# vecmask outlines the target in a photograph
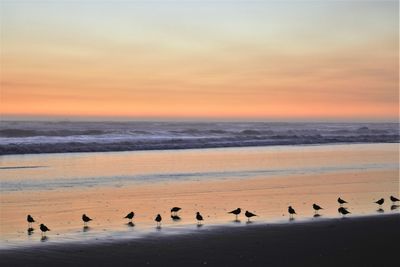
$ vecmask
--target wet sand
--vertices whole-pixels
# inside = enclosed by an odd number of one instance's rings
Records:
[[[237,227],[200,228],[189,233],[176,235],[163,235],[163,229],[139,239],[128,239],[108,242],[84,244],[80,243],[59,244],[43,243],[32,248],[23,248],[0,250],[0,266],[127,266],[279,266],[398,266],[398,243],[400,239],[400,214],[386,215],[346,218],[328,219],[310,222],[300,222],[292,221],[288,223],[276,224],[248,224]]]
[[[238,207],[256,213],[255,224],[288,221],[287,206],[292,205],[297,211],[296,221],[314,220],[312,204],[317,203],[325,209],[320,212],[323,218],[339,218],[336,199],[340,196],[349,202],[350,217],[362,215],[377,214],[378,206],[372,202],[382,197],[387,200],[382,207],[384,214],[398,213],[398,209],[391,209],[390,194],[398,197],[399,177],[397,146],[386,144],[356,145],[304,147],[259,148],[155,152],[127,153],[23,156],[5,157],[1,163],[5,166],[13,166],[17,164],[37,166],[46,162],[47,168],[3,170],[0,217],[0,248],[40,244],[39,224],[43,223],[53,230],[48,234],[50,243],[62,243],[77,241],[89,242],[94,239],[117,239],[124,236],[139,237],[154,231],[154,218],[159,212],[162,216],[164,229],[179,231],[183,228],[196,228],[195,212],[200,211],[205,219],[205,230],[212,225],[232,225],[233,215],[226,213]],[[37,222],[33,226],[35,230],[32,235],[27,235],[26,214],[31,214]],[[170,218],[170,208],[177,205],[182,208],[179,214],[182,220],[174,221]],[[84,212],[93,218],[89,229],[83,229],[81,217]],[[131,211],[135,212],[135,227],[129,227],[124,216]],[[9,184],[20,186],[21,190],[9,190]],[[244,223],[245,217],[241,213],[240,218]],[[153,182],[153,177],[161,178]],[[126,177],[120,181],[117,177]],[[50,184],[52,188],[44,188]],[[111,181],[111,184],[101,182]]]

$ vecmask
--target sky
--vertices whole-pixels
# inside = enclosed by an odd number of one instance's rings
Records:
[[[360,120],[397,121],[399,116],[399,6],[398,1],[175,1],[63,1],[59,0],[45,1],[0,0],[0,83],[0,111],[2,118],[78,118],[222,119],[267,120]]]

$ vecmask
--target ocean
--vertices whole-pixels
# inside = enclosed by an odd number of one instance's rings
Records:
[[[400,142],[399,123],[290,123],[268,122],[80,122],[2,121],[0,125],[0,155],[13,154],[57,153],[80,152],[131,151],[201,148],[234,147],[285,145],[325,144],[342,143],[387,143]]]

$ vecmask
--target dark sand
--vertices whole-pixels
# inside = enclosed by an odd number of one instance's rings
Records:
[[[284,224],[259,225],[255,224],[238,227],[222,227],[214,229],[200,229],[190,234],[186,234],[170,236],[153,234],[143,239],[129,240],[123,240],[111,243],[91,244],[74,244],[62,245],[46,244],[32,248],[20,248],[0,251],[0,266],[162,266],[313,266],[399,266],[400,258],[400,214],[363,217],[357,217],[341,219],[330,219],[308,222],[292,222]]]

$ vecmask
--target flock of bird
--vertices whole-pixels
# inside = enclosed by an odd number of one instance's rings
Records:
[[[344,204],[348,204],[348,202],[339,197],[337,201],[340,205],[338,212],[344,216],[350,213],[347,208],[343,207]],[[178,212],[182,209],[179,207],[173,207],[171,210],[171,218],[174,220],[179,220]],[[33,231],[32,225],[35,221],[31,215],[27,215],[28,229],[28,233]],[[242,211],[241,207],[227,213],[235,215],[236,221],[238,221],[238,216]],[[87,227],[88,223],[93,220],[85,214],[82,215],[82,220],[84,223],[84,227]],[[295,210],[292,206],[288,206],[288,212],[291,220],[293,219],[295,214],[296,214]],[[47,231],[51,231],[45,224],[40,224],[40,229],[43,237]],[[129,213],[123,218],[129,219],[129,223],[133,226],[132,221],[135,215],[133,211]],[[258,215],[246,210],[244,214],[247,218],[249,223],[251,218]],[[199,226],[204,219],[200,212],[196,212],[196,219]],[[162,218],[160,214],[156,215],[155,220],[157,227],[161,227]],[[319,211],[323,209],[322,207],[314,203],[312,206],[316,215],[313,216],[317,216]],[[381,207],[385,202],[384,197],[374,202]],[[390,200],[391,200],[393,204],[400,201],[399,199],[393,196],[390,196]]]

